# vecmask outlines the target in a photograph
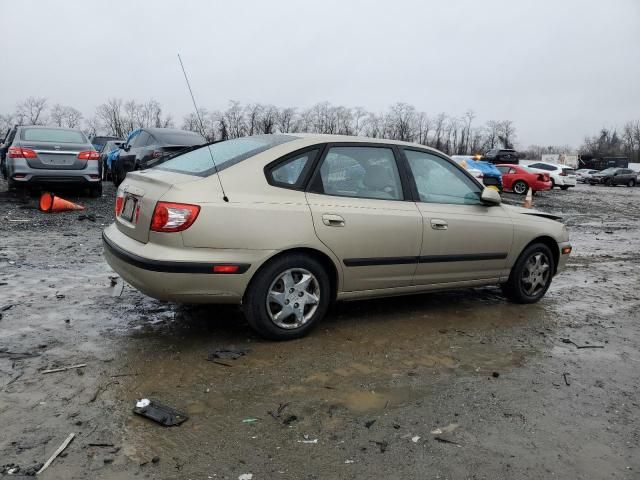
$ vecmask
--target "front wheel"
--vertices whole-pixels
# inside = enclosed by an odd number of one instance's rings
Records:
[[[249,285],[244,301],[244,310],[248,323],[259,335],[272,340],[289,340],[305,336],[325,315],[332,297],[331,286],[328,275],[321,263],[311,257],[301,254],[293,254],[274,259],[259,271]]]
[[[516,303],[520,303],[524,304],[537,302],[544,296],[550,285],[555,269],[555,265],[554,258],[549,247],[541,243],[535,243],[526,248],[519,257],[512,269],[507,283],[501,285],[502,291],[508,299]]]
[[[628,187],[634,187],[636,183],[634,179],[630,179],[628,183],[627,184]]]

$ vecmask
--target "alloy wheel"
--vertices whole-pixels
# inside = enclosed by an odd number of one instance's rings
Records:
[[[551,277],[550,266],[551,264],[546,254],[538,251],[530,256],[525,265],[522,272],[521,281],[522,289],[526,295],[533,297],[537,295],[546,288]]]
[[[513,188],[515,193],[522,195],[522,194],[526,193],[527,187],[527,186],[524,182],[520,181],[519,181],[514,184]]]
[[[279,327],[285,329],[293,329],[298,328],[309,322],[317,310],[320,299],[320,288],[319,283],[315,276],[306,269],[299,268],[287,269],[277,276],[270,286],[267,294],[266,303],[267,312],[272,322]]]

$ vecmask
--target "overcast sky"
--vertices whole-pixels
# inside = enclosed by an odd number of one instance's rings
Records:
[[[640,119],[640,0],[531,0],[367,1],[327,0],[308,2],[291,0],[251,1],[124,0],[94,1],[0,0],[0,113],[13,110],[17,101],[29,96],[46,96],[50,102],[72,105],[91,117],[96,106],[111,97],[158,100],[179,124],[191,105],[176,55],[180,51],[201,108],[224,109],[229,99],[303,107],[322,101],[380,111],[400,100],[430,114],[462,115],[467,109],[474,109],[478,123],[491,119],[515,121],[518,144],[569,144],[577,147],[585,136],[604,126],[621,126],[625,121]]]

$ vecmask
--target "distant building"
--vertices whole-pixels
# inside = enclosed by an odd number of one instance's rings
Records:
[[[601,156],[585,154],[586,155],[580,155],[578,159],[578,168],[601,170],[612,167],[621,168],[628,168],[629,164],[629,158],[624,156]]]

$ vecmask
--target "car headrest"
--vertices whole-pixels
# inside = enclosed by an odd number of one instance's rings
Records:
[[[370,188],[377,189],[382,189],[389,185],[389,176],[387,170],[383,166],[379,165],[370,165],[367,169],[363,181],[364,185]]]

